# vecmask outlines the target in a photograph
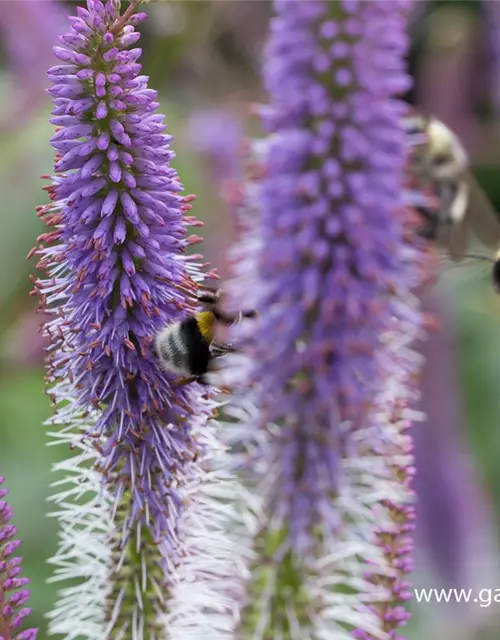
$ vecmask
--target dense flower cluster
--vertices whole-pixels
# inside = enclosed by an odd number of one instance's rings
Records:
[[[254,551],[242,606],[241,630],[256,637],[338,638],[355,631],[378,638],[387,625],[375,602],[392,609],[402,596],[404,567],[392,566],[384,535],[401,536],[411,515],[411,495],[402,474],[411,464],[411,446],[392,423],[396,405],[406,400],[412,378],[420,363],[408,344],[420,335],[421,316],[411,291],[420,283],[422,255],[407,242],[410,220],[404,188],[407,141],[401,120],[406,108],[397,97],[409,87],[404,65],[408,2],[307,1],[276,0],[263,74],[271,103],[261,111],[268,136],[255,147],[263,168],[255,181],[248,184],[239,221],[247,232],[236,252],[234,296],[239,306],[256,308],[259,318],[235,328],[234,339],[243,345],[245,355],[232,357],[223,374],[253,388],[251,397],[235,398],[227,413],[236,421],[227,425],[229,444],[235,448],[229,463],[255,497],[241,509],[247,519],[241,531]]]
[[[241,374],[259,382],[262,423],[282,421],[280,494],[289,500],[288,513],[298,538],[316,522],[320,512],[326,518],[338,486],[338,466],[342,448],[339,427],[344,419],[359,423],[392,367],[389,360],[376,357],[381,335],[392,327],[395,311],[390,298],[407,285],[408,272],[401,268],[402,219],[396,212],[402,205],[403,170],[405,162],[405,135],[399,122],[404,106],[393,96],[409,85],[402,62],[406,44],[403,3],[317,2],[277,2],[264,76],[272,102],[264,111],[264,121],[270,132],[261,152],[265,157],[265,174],[253,188],[261,211],[250,235],[237,252],[239,280],[234,290],[242,306],[258,309],[260,319],[248,327],[252,369]],[[390,33],[390,39],[380,39],[382,33]]]
[[[34,640],[37,635],[37,629],[20,630],[23,619],[30,614],[30,609],[24,606],[28,601],[30,593],[25,587],[30,581],[26,578],[19,577],[22,570],[21,564],[22,558],[12,556],[21,544],[20,540],[16,539],[17,528],[10,523],[12,516],[12,509],[5,500],[9,490],[1,487],[6,479],[0,476],[0,639],[5,640]]]
[[[48,364],[49,391],[57,409],[52,424],[63,426],[53,435],[79,449],[81,454],[64,463],[70,485],[55,501],[60,505],[61,549],[55,560],[60,578],[80,577],[79,589],[66,591],[54,616],[53,631],[72,637],[119,637],[128,628],[132,637],[162,638],[176,570],[186,552],[180,530],[191,503],[192,484],[202,484],[212,436],[206,426],[216,406],[199,385],[173,386],[171,376],[161,371],[152,344],[157,329],[184,317],[195,309],[193,293],[201,277],[195,257],[184,252],[198,237],[188,235],[188,225],[198,224],[188,213],[192,197],[182,195],[183,187],[170,163],[173,155],[163,116],[157,113],[157,93],[148,87],[148,78],[140,73],[137,24],[147,16],[133,12],[141,2],[132,2],[122,15],[118,0],[88,0],[87,9],[78,6],[70,30],[53,50],[60,63],[49,70],[54,107],[52,122],[57,128],[51,142],[56,151],[55,175],[48,190],[52,203],[39,208],[39,214],[53,230],[40,237],[36,253],[48,277],[35,283],[44,308],[53,318],[44,326],[50,341]],[[81,495],[89,498],[85,508],[81,503]],[[209,558],[212,551],[208,543],[204,550]]]

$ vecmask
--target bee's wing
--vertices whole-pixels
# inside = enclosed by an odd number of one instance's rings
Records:
[[[448,278],[452,278],[453,281],[484,280],[488,278],[488,274],[491,274],[491,269],[494,262],[491,256],[476,254],[468,254],[463,257],[459,264],[448,255],[444,255],[440,257],[440,263],[442,270],[446,273]]]
[[[464,265],[468,269],[472,267],[483,271],[486,263],[492,265],[494,262],[493,257],[480,254],[468,254],[462,255],[462,259],[459,266],[448,254],[443,254],[439,256],[439,263],[443,268],[452,270],[457,268],[462,272]]]
[[[454,262],[458,262],[462,260],[467,248],[467,227],[464,221],[440,227],[438,234],[438,240],[440,244],[447,247],[449,255]]]
[[[467,223],[480,241],[485,245],[491,248],[497,249],[500,242],[500,218],[496,213],[493,207],[485,193],[472,174],[468,173],[466,177],[469,192],[468,203],[466,214]]]
[[[461,180],[455,184],[443,184],[437,189],[440,196],[444,202],[449,202],[445,219],[438,230],[438,240],[441,245],[446,247],[451,258],[456,262],[460,261],[467,249],[468,229],[468,225],[467,212],[469,200],[469,186],[465,180]]]

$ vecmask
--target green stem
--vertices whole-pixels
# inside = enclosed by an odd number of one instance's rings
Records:
[[[132,15],[139,7],[142,3],[143,0],[133,0],[128,7],[121,17],[117,19],[111,29],[111,33],[114,35],[118,35],[122,30]]]

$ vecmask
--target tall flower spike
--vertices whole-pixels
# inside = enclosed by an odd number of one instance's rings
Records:
[[[257,309],[258,319],[235,328],[233,338],[247,354],[230,358],[223,374],[253,388],[252,397],[235,398],[226,410],[235,422],[226,424],[229,444],[235,446],[229,462],[253,497],[252,503],[241,501],[244,524],[239,538],[253,548],[249,579],[243,579],[240,637],[267,638],[348,638],[354,632],[382,639],[405,619],[396,606],[406,595],[403,575],[410,564],[396,561],[381,541],[393,535],[398,553],[405,554],[411,549],[404,538],[412,498],[406,477],[411,475],[411,443],[404,432],[410,415],[400,409],[411,399],[418,359],[409,346],[420,333],[421,316],[411,290],[420,283],[423,256],[411,243],[411,217],[404,188],[406,140],[401,120],[406,107],[395,97],[409,87],[404,65],[407,2],[299,1],[276,1],[264,71],[270,103],[262,112],[268,136],[255,148],[265,167],[247,187],[246,204],[239,220],[248,231],[236,251],[235,304]]]
[[[22,570],[21,564],[22,558],[12,556],[21,544],[20,540],[15,539],[17,531],[15,526],[9,524],[12,517],[12,509],[5,500],[9,490],[2,487],[6,479],[0,476],[0,639],[5,640],[32,640],[36,638],[38,630],[33,628],[22,631],[20,628],[24,619],[29,615],[31,610],[25,606],[28,601],[30,593],[25,587],[30,581],[26,578],[19,577]]]
[[[190,242],[187,227],[196,221],[187,215],[192,197],[182,196],[182,185],[170,162],[172,156],[163,116],[157,113],[157,93],[148,87],[148,78],[140,74],[140,49],[132,48],[140,37],[134,26],[147,16],[132,11],[141,3],[133,1],[121,15],[119,0],[88,0],[87,9],[78,6],[70,30],[53,50],[60,63],[49,70],[54,107],[52,122],[57,128],[51,141],[56,151],[55,175],[48,190],[52,203],[39,208],[39,214],[53,230],[41,236],[36,252],[48,277],[35,283],[43,307],[53,317],[44,328],[51,341],[48,358],[49,392],[55,407],[53,438],[78,450],[78,455],[56,466],[66,474],[63,490],[55,497],[61,526],[61,545],[55,559],[56,579],[77,579],[78,584],[62,591],[58,605],[52,613],[51,631],[67,638],[163,638],[170,623],[168,598],[174,609],[178,567],[189,553],[187,523],[195,518],[197,528],[206,534],[206,545],[198,550],[204,575],[193,576],[192,598],[199,604],[199,619],[203,629],[211,628],[202,616],[213,604],[203,579],[217,582],[217,563],[225,550],[219,535],[211,548],[211,528],[221,529],[222,512],[212,519],[204,497],[201,513],[195,488],[210,493],[212,478],[203,471],[215,445],[210,420],[215,406],[208,392],[197,384],[175,387],[170,376],[160,370],[152,345],[155,333],[165,324],[175,322],[193,311],[196,283],[203,279],[195,257],[184,254]],[[175,620],[168,634],[175,639]]]

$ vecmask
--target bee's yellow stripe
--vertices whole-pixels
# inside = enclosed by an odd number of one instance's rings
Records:
[[[213,338],[213,329],[215,321],[215,315],[210,311],[203,311],[196,314],[196,316],[198,327],[202,335],[207,342],[211,342]]]

